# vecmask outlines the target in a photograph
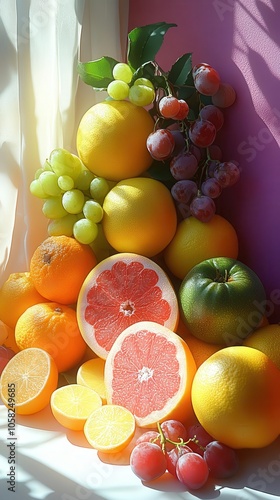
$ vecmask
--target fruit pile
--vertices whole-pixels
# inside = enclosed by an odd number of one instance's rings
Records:
[[[256,273],[238,259],[239,243],[235,228],[221,215],[216,213],[215,200],[223,190],[238,180],[240,171],[235,161],[222,162],[220,149],[214,142],[224,120],[222,109],[234,103],[235,93],[230,85],[222,82],[217,71],[206,63],[192,66],[191,54],[185,54],[165,73],[153,59],[170,24],[159,23],[134,29],[129,35],[127,63],[107,57],[79,65],[78,70],[83,81],[96,89],[108,90],[108,99],[91,107],[82,118],[77,130],[77,153],[57,147],[35,174],[30,186],[30,193],[43,201],[42,214],[49,219],[48,234],[33,252],[27,271],[11,273],[0,289],[0,396],[4,405],[21,415],[34,414],[49,406],[55,419],[65,430],[82,431],[89,444],[100,453],[128,453],[131,470],[145,483],[170,474],[191,490],[207,485],[208,477],[218,480],[233,476],[238,471],[238,450],[245,448],[262,448],[274,442],[280,434],[280,326],[268,322],[265,288]]]

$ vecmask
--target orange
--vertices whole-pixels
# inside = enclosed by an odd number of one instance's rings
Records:
[[[199,422],[210,435],[232,448],[259,448],[267,446],[278,437],[280,430],[280,371],[267,355],[256,349],[245,346],[234,346],[221,349],[208,358],[198,369],[193,379],[192,392],[192,402],[194,411]]]
[[[200,221],[194,217],[190,217],[185,219],[179,223],[174,237],[164,252],[164,258],[167,268],[178,278],[183,279],[193,266],[204,260],[214,257],[224,256],[225,257],[237,258],[238,252],[238,239],[236,231],[229,221],[219,215],[215,215],[209,222],[205,223]]]
[[[177,216],[175,206],[169,189],[162,183],[155,179],[140,177],[123,180],[118,183],[112,188],[104,199],[102,224],[105,236],[111,246],[119,252],[132,252],[141,254],[148,257],[152,257],[161,252],[170,242],[175,234],[177,226]]]
[[[142,174],[152,164],[152,159],[147,149],[146,144],[147,137],[153,130],[154,126],[154,122],[147,110],[128,101],[104,101],[93,106],[85,113],[80,122],[77,132],[77,148],[78,154],[85,166],[96,175],[110,180],[117,181],[130,177],[134,177]]]
[[[96,264],[97,261],[94,253],[88,245],[83,245],[71,237],[62,235],[60,236],[51,236],[44,240],[35,250],[31,258],[30,265],[30,274],[34,284],[38,292],[47,299],[54,302],[58,302],[62,304],[70,304],[75,303],[82,284],[87,275]]]
[[[280,324],[268,324],[260,328],[247,337],[243,343],[243,345],[251,347],[258,349],[267,355],[278,367],[280,370]]]
[[[105,453],[115,453],[124,449],[131,441],[135,433],[135,428],[136,428],[134,416],[129,410],[118,405],[104,405],[91,413],[86,422],[84,428],[84,433],[87,440],[92,447]]]
[[[59,372],[66,371],[74,367],[80,362],[84,355],[86,350],[86,344],[82,337],[77,323],[76,314],[74,310],[68,306],[58,303],[51,302],[34,305],[27,309],[20,317],[17,323],[15,331],[15,340],[20,350],[32,347],[42,348],[52,356],[57,366]]]
[[[46,302],[46,299],[37,291],[31,278],[30,272],[17,272],[11,274],[1,287],[0,292],[0,319],[10,328],[14,329],[19,316],[30,306],[41,302]]]
[[[28,415],[33,414],[45,408],[49,403],[52,392],[57,388],[58,378],[58,371],[55,363],[53,359],[46,351],[36,348],[29,348],[15,354],[5,367],[2,373],[0,381],[0,393],[3,403],[8,407],[15,409],[15,413]]]
[[[101,358],[97,357],[96,358],[90,359],[81,364],[78,369],[76,377],[77,379],[77,384],[83,385],[83,386],[91,388],[99,394],[101,398],[103,403],[106,403],[106,394],[104,380],[104,376],[105,360]]]
[[[192,335],[186,325],[180,320],[178,327],[176,331],[185,341],[190,349],[195,361],[197,368],[207,359],[213,354],[225,346],[223,345],[218,345],[209,343],[199,339]]]
[[[134,414],[136,422],[139,427],[155,427],[157,422],[169,419],[177,419],[183,422],[187,421],[192,413],[191,402],[191,386],[196,367],[191,351],[181,337],[164,326],[148,321],[142,321],[128,327],[121,333],[113,345],[107,357],[105,364],[105,373],[104,377],[108,403],[124,406]]]
[[[87,419],[93,411],[102,406],[102,401],[99,395],[93,389],[76,384],[69,384],[56,389],[51,396],[50,403],[52,412],[56,420],[63,426],[72,430],[83,430],[85,423]]]
[[[162,269],[150,259],[140,255],[129,253],[120,253],[109,257],[98,263],[85,280],[80,292],[77,304],[77,318],[81,333],[86,342],[95,354],[105,360],[115,340],[124,329],[134,323],[144,320],[150,320],[161,324],[173,330],[177,326],[179,311],[177,297],[170,280]]]

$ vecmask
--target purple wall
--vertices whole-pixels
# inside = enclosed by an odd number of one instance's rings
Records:
[[[214,67],[220,74],[222,80],[231,84],[237,92],[237,99],[234,105],[225,111],[225,123],[216,140],[222,147],[224,160],[237,160],[242,168],[241,180],[233,187],[226,190],[219,200],[219,212],[232,223],[238,234],[240,245],[239,259],[245,263],[257,273],[265,286],[269,303],[267,307],[270,322],[280,321],[280,158],[279,150],[280,140],[280,34],[279,26],[280,12],[279,0],[145,0],[130,0],[129,31],[135,27],[161,21],[178,24],[176,28],[170,28],[165,37],[163,45],[156,59],[163,68],[168,70],[178,57],[187,52],[193,52],[193,64],[206,62]]]

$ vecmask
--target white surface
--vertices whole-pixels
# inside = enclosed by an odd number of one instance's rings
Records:
[[[206,487],[196,491],[190,492],[168,474],[159,480],[144,484],[132,473],[128,464],[128,453],[99,456],[96,451],[89,446],[82,432],[67,431],[56,422],[49,407],[33,416],[18,416],[16,427],[16,493],[8,491],[7,475],[10,465],[8,464],[9,452],[8,444],[13,438],[9,437],[7,429],[8,418],[7,409],[0,405],[0,499],[20,500],[38,499],[55,500],[122,500],[185,499],[258,500],[275,500],[280,497],[280,438],[270,446],[261,450],[241,450],[240,455],[240,470],[234,478],[218,482],[209,481]]]

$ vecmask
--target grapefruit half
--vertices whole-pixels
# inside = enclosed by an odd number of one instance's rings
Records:
[[[177,419],[184,423],[192,416],[191,394],[191,387],[196,368],[194,359],[189,348],[182,338],[167,328],[154,322],[142,321],[130,326],[120,334],[111,349],[105,362],[104,379],[108,403],[122,406],[128,409],[134,416],[138,427],[155,427],[157,422],[161,422],[167,419]]]
[[[99,357],[106,359],[109,351],[120,333],[129,326],[140,321],[153,321],[163,325],[172,330],[177,327],[179,314],[178,300],[174,289],[168,277],[158,264],[148,258],[141,255],[130,253],[118,253],[105,259],[95,266],[84,281],[80,291],[77,303],[77,315],[79,327],[84,340]]]

